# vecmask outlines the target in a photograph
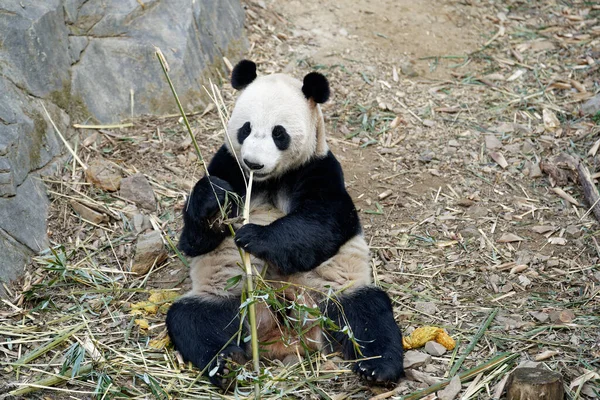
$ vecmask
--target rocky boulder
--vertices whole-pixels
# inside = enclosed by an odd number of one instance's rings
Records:
[[[64,149],[60,138],[49,123],[45,109],[67,140],[75,133],[69,126],[89,120],[104,123],[118,122],[133,115],[175,113],[174,103],[155,55],[155,46],[161,48],[170,65],[170,73],[185,107],[190,110],[202,108],[207,104],[201,85],[213,77],[226,74],[222,56],[228,56],[235,62],[241,56],[245,43],[243,32],[243,10],[239,0],[51,0],[37,1],[3,0],[0,5],[0,251],[5,257],[0,266],[0,281],[11,280],[16,277],[30,255],[47,246],[46,221],[48,203],[39,175],[51,172],[51,166],[61,162]]]

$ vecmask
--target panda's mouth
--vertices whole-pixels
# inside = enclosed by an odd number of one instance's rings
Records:
[[[253,175],[253,179],[256,180],[264,180],[268,178],[270,174],[269,172],[264,172],[254,171]],[[248,176],[250,175],[248,172]]]

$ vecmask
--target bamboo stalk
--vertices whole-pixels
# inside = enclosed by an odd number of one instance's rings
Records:
[[[46,387],[52,387],[59,384],[71,379],[72,369],[66,371],[65,375],[56,375],[46,378],[30,383],[30,387],[26,384],[22,387],[14,390],[10,392],[10,395],[15,396],[21,396],[37,391],[41,390]],[[78,376],[88,375],[93,369],[93,364],[89,364],[80,368]]]
[[[490,313],[484,323],[473,337],[467,348],[463,354],[459,358],[450,371],[449,376],[452,377],[456,374],[462,365],[466,358],[473,350],[480,339],[488,328],[491,323],[500,309],[496,308]]]
[[[85,326],[84,324],[79,324],[73,328],[61,334],[56,337],[51,341],[43,346],[32,351],[26,354],[14,363],[20,365],[25,365],[47,352],[66,340]]]
[[[166,78],[169,86],[175,99],[176,103],[181,115],[192,141],[198,157],[204,168],[206,175],[208,176],[210,175],[201,153],[199,146],[193,133],[186,114],[180,101],[173,84],[169,76],[168,72],[168,68],[166,60],[162,52],[159,48],[155,48],[155,54],[156,54]]]
[[[247,297],[249,300],[248,309],[249,307],[249,318],[251,333],[251,345],[254,370],[258,377],[260,370],[260,364],[258,340],[255,303],[253,301],[254,290],[252,266],[249,253],[244,251],[243,254],[243,262],[245,269],[247,281]],[[253,179],[253,171],[250,171],[250,173],[243,214],[244,224],[249,223],[250,203]],[[255,383],[255,399],[260,399],[260,385],[258,379]]]
[[[462,383],[466,382],[473,378],[479,374],[504,363],[507,363],[518,357],[518,353],[510,353],[506,352],[500,354],[488,361],[462,373],[459,376]],[[453,378],[449,378],[422,390],[414,392],[400,398],[402,400],[417,400],[429,395],[430,394],[438,391],[446,387]],[[369,400],[382,400],[398,394],[397,389],[373,397]]]

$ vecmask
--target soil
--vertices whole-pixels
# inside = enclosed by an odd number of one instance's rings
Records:
[[[284,71],[298,77],[315,70],[327,75],[332,87],[332,100],[323,106],[331,148],[344,167],[347,187],[356,203],[371,248],[374,279],[392,298],[397,320],[405,335],[422,326],[441,326],[458,342],[457,351],[434,357],[430,364],[411,370],[395,390],[366,386],[348,371],[349,365],[335,361],[335,376],[277,383],[298,398],[399,398],[443,380],[463,355],[462,373],[499,356],[502,362],[462,387],[462,399],[501,397],[509,373],[518,365],[538,366],[562,373],[568,398],[597,398],[600,363],[600,284],[598,223],[564,152],[587,164],[593,173],[598,169],[599,115],[581,115],[580,105],[600,91],[600,7],[588,2],[458,1],[266,0],[246,3],[249,52],[244,56],[257,62],[260,74]],[[58,177],[47,180],[53,202],[49,224],[52,243],[65,248],[64,256],[46,255],[30,266],[26,278],[12,287],[10,304],[0,305],[0,332],[0,355],[7,382],[30,382],[45,376],[39,369],[22,367],[18,378],[13,362],[59,334],[75,310],[95,322],[87,334],[111,363],[97,368],[120,384],[120,394],[156,393],[156,387],[139,382],[147,373],[174,398],[215,395],[209,385],[194,381],[197,373],[178,362],[171,347],[152,348],[150,344],[165,338],[164,310],[132,317],[132,307],[158,288],[184,293],[190,286],[185,263],[169,245],[169,259],[142,278],[128,274],[137,240],[130,223],[139,210],[119,196],[88,184],[80,167],[69,163]],[[140,172],[147,176],[158,200],[158,210],[149,214],[153,228],[175,243],[182,224],[180,214],[185,196],[202,172],[179,116],[139,118],[131,128],[82,132],[79,154],[86,164],[99,157],[114,163],[125,177]],[[222,142],[222,126],[213,107],[190,117],[204,157],[210,158]],[[57,374],[68,346],[85,340],[79,336],[66,339],[39,359]],[[80,219],[68,203],[71,198],[107,214],[107,221],[94,225]],[[86,382],[73,380],[66,388],[93,391],[100,374]],[[226,107],[231,108],[236,94],[226,81],[221,88]],[[303,377],[312,364],[309,359],[290,375]],[[149,321],[149,329],[138,328],[136,317]],[[566,179],[547,174],[553,165]],[[6,344],[17,337],[22,339],[20,346]],[[270,366],[279,374],[281,365]]]

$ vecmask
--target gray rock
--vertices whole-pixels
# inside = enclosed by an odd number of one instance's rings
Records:
[[[139,236],[137,242],[134,260],[132,267],[132,272],[141,275],[146,274],[153,266],[157,266],[163,262],[167,257],[167,252],[164,246],[160,232],[156,231],[153,231]]]
[[[4,282],[7,283],[17,278],[22,271],[29,258],[33,253],[29,248],[23,245],[18,242],[2,229],[0,229],[0,254],[2,254],[2,262],[0,262],[0,282]],[[0,297],[5,296],[3,285],[0,284]],[[0,198],[0,207],[2,207],[1,203],[2,201]]]
[[[403,365],[405,369],[414,368],[429,364],[431,361],[431,355],[423,353],[419,351],[411,350],[404,353],[404,360]]]
[[[149,218],[147,216],[138,213],[133,216],[132,221],[133,228],[134,232],[139,233],[152,228],[152,225]]]
[[[49,202],[46,196],[44,187],[42,183],[38,181],[36,177],[30,175],[21,186],[17,188],[15,196],[6,198],[0,198],[0,228],[13,237],[16,241],[32,250],[36,252],[44,249],[48,247],[48,240],[46,234],[47,229],[46,218]]]
[[[69,90],[70,80],[69,71],[71,62],[68,50],[68,30],[65,24],[63,6],[61,0],[51,0],[27,2],[27,6],[23,7],[21,0],[3,0],[0,10],[0,32],[2,32],[2,46],[0,46],[0,63],[2,71],[2,75],[19,87],[36,97],[47,98]]]
[[[599,94],[587,100],[582,106],[581,109],[582,114],[586,115],[593,116],[600,111],[600,94]]]
[[[152,211],[156,211],[156,201],[154,193],[146,177],[142,174],[136,174],[130,177],[124,178],[121,182],[120,196],[132,201],[137,205],[147,210]]]
[[[430,341],[425,344],[425,351],[429,354],[433,356],[441,356],[445,354],[447,350],[444,346],[434,341]]]
[[[418,310],[428,315],[434,315],[437,311],[437,307],[435,303],[431,302],[416,302],[414,306]]]
[[[233,60],[238,58],[244,45],[243,34],[243,11],[238,0],[207,0],[191,2],[187,0],[172,0],[148,3],[144,9],[134,0],[92,0],[84,3],[79,9],[75,23],[70,26],[70,35],[88,37],[89,42],[72,68],[72,97],[81,99],[90,114],[101,122],[115,122],[130,116],[130,90],[134,91],[134,114],[158,114],[174,112],[175,104],[155,54],[155,46],[162,49],[170,67],[170,74],[185,109],[205,107],[203,100],[207,99],[201,87],[207,76],[199,72],[211,67],[219,67],[224,71],[221,55],[232,55]]]
[[[52,170],[52,163],[60,163],[65,152],[62,142],[50,124],[43,108],[43,104],[60,131],[68,139],[75,133],[70,127],[71,121],[80,122],[89,119],[100,122],[118,122],[131,114],[130,90],[134,91],[135,115],[146,113],[160,114],[175,111],[174,102],[154,53],[154,45],[162,48],[171,68],[170,74],[186,109],[203,108],[206,100],[202,85],[216,68],[222,73],[214,72],[214,77],[226,74],[222,56],[228,56],[233,61],[237,61],[245,46],[243,31],[244,12],[239,0],[170,0],[141,2],[134,0],[54,0],[36,1],[2,0],[0,4],[0,228],[7,240],[2,240],[0,250],[4,256],[0,272],[0,279],[9,280],[31,254],[47,246],[45,215],[47,203],[42,185],[32,184],[31,171],[42,174]],[[154,197],[145,206],[155,209]]]
[[[461,383],[459,375],[455,375],[447,386],[442,390],[437,392],[438,400],[454,400],[459,393],[461,389]]]
[[[500,149],[503,146],[501,142],[496,136],[492,134],[489,134],[485,136],[485,145],[488,150]]]

